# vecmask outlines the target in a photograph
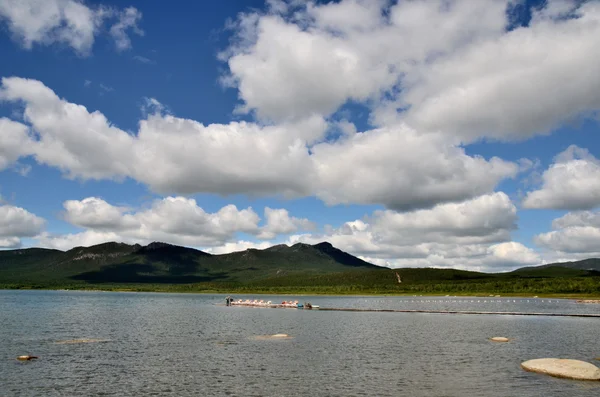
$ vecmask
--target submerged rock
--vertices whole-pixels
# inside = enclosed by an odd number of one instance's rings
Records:
[[[578,360],[570,359],[546,358],[536,359],[526,361],[521,364],[522,368],[527,371],[550,375],[556,377],[579,380],[593,380],[600,381],[600,368],[590,363]]]
[[[22,355],[17,357],[17,360],[22,361],[29,361],[34,359],[38,359],[38,356],[26,355]]]
[[[494,342],[509,342],[509,338],[503,337],[493,337],[489,339]]]
[[[82,338],[84,339],[79,339],[65,340],[57,341],[54,343],[59,344],[72,344],[91,343],[98,343],[107,342],[111,340],[105,339],[98,339]]]

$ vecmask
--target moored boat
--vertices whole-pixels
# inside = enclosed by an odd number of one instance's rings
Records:
[[[240,306],[257,307],[280,308],[312,309],[317,309],[320,307],[317,305],[313,305],[307,302],[303,304],[296,300],[286,301],[279,303],[273,303],[272,301],[256,300],[244,299],[246,300],[239,299],[235,299],[228,297],[226,299],[227,306]]]

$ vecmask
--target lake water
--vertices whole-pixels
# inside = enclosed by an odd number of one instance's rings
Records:
[[[600,319],[580,318],[316,311],[222,306],[224,295],[214,295],[54,291],[0,291],[0,396],[369,396],[600,396],[600,382],[571,381],[525,372],[518,366],[524,360],[546,357],[576,358],[600,365],[594,358],[600,356]],[[600,305],[581,305],[569,300],[485,298],[371,297],[299,297],[298,300],[329,307],[519,311],[575,313],[600,313]],[[103,343],[61,344],[55,342],[83,338],[104,339]],[[279,340],[260,340],[255,336],[286,333],[294,338]],[[39,355],[39,361],[18,362],[15,357],[24,354]],[[504,336],[515,339],[509,343],[492,343],[488,339],[493,336]],[[291,297],[239,296],[235,298],[258,298],[277,302]]]

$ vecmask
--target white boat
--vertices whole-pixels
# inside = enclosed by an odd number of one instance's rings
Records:
[[[280,303],[274,303],[271,301],[258,300],[254,300],[246,299],[247,300],[237,299],[237,300],[227,297],[226,300],[228,306],[239,306],[258,307],[281,308],[309,309],[317,309],[320,307],[317,305],[313,305],[309,303],[302,304],[297,301],[284,301]]]

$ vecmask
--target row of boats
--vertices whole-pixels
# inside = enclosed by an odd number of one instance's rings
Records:
[[[297,300],[293,301],[283,301],[280,303],[274,303],[271,301],[258,300],[254,300],[246,299],[247,300],[237,299],[237,300],[227,296],[226,301],[226,306],[245,306],[258,307],[281,308],[286,308],[309,309],[317,309],[320,307],[307,302],[303,303],[299,303]]]

